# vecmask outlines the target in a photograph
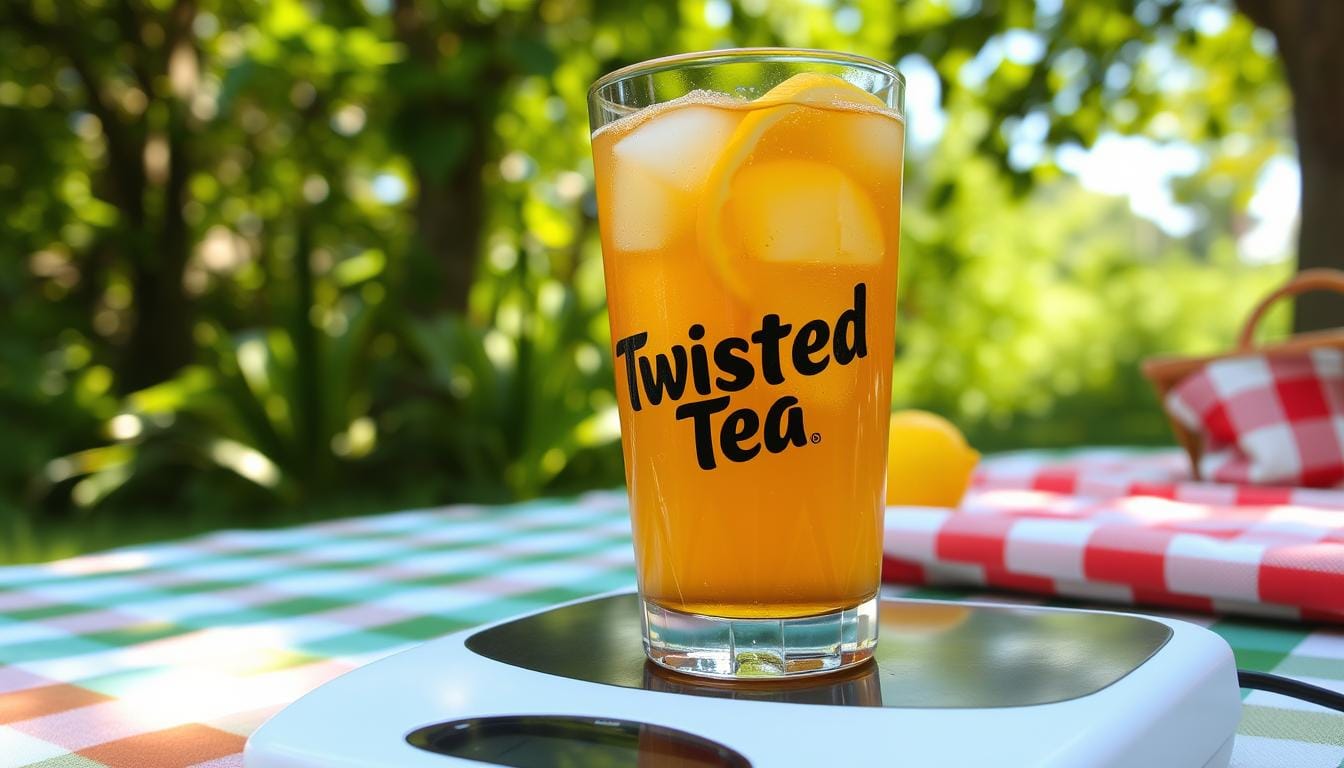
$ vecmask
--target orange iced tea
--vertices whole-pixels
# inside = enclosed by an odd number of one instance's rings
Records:
[[[803,71],[775,78],[753,100],[702,88],[643,105],[598,127],[593,136],[598,205],[624,455],[641,593],[646,615],[646,645],[653,660],[687,671],[726,676],[745,674],[735,650],[713,662],[693,648],[700,639],[667,640],[700,617],[737,623],[725,642],[741,644],[744,622],[839,615],[870,603],[878,591],[895,308],[904,126],[895,98],[884,99],[831,73]],[[767,660],[773,674],[820,671],[850,662],[794,665],[786,640],[751,640],[752,645],[781,645]],[[859,649],[876,641],[851,627]]]
[[[902,175],[903,121],[874,97],[831,76],[800,74],[749,103],[703,92],[651,107],[607,126],[593,137],[601,228],[626,467],[641,588],[644,598],[680,611],[728,617],[801,616],[843,609],[872,598],[878,589]]]

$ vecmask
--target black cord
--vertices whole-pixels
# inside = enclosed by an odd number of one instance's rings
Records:
[[[1239,669],[1238,674],[1239,687],[1264,691],[1297,699],[1342,712],[1344,712],[1344,694],[1289,678],[1261,672]]]

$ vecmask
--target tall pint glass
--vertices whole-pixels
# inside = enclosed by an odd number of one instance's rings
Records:
[[[647,653],[654,662],[684,673],[731,678],[816,674],[857,664],[871,655],[876,638],[896,294],[904,134],[902,77],[876,60],[838,53],[785,49],[742,49],[675,56],[626,67],[597,80],[589,95],[599,218],[625,462]]]

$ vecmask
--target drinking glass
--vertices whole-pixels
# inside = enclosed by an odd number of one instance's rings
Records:
[[[588,93],[598,207],[624,455],[647,654],[656,663],[679,672],[727,678],[807,675],[849,667],[870,657],[876,641],[895,314],[904,134],[903,79],[891,66],[844,53],[790,49],[739,49],[673,56],[627,67],[600,78]]]

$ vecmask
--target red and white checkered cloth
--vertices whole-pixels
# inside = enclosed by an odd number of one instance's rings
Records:
[[[1186,457],[1174,451],[1150,454],[1115,451],[1088,451],[1062,460],[1031,453],[988,458],[978,471],[972,489],[958,510],[892,506],[886,516],[884,579],[898,582],[976,584],[1027,592],[1201,611],[1344,623],[1344,490],[1298,489],[1192,482]]]
[[[1202,451],[1199,463],[1200,476],[1216,482],[1270,484],[1316,487],[1338,486],[1344,479],[1344,351],[1332,348],[1320,348],[1289,357],[1245,356],[1214,361],[1186,378],[1166,394],[1165,405],[1170,415],[1200,440]]]

